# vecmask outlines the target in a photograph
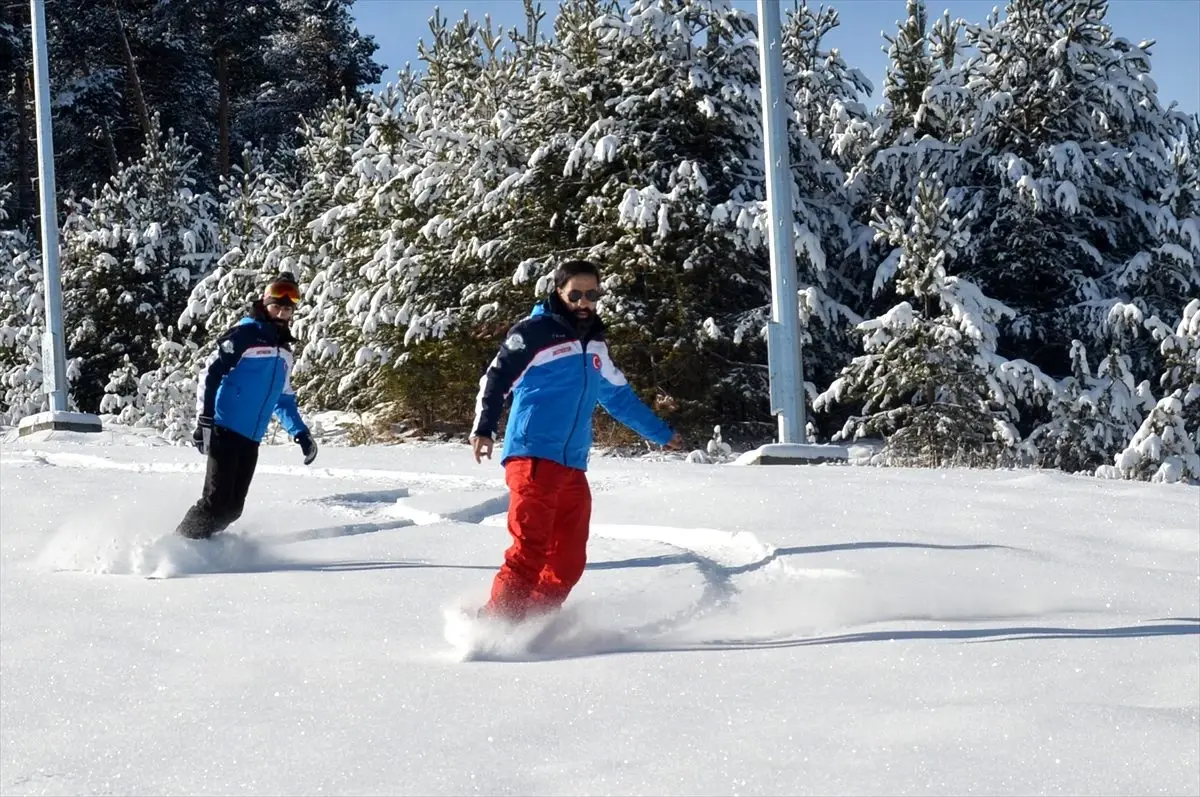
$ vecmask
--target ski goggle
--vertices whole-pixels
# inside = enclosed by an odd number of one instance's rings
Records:
[[[276,283],[268,286],[265,293],[267,303],[296,305],[300,302],[300,296],[298,286],[286,283]]]
[[[581,291],[577,289],[573,289],[566,294],[567,300],[573,303],[581,300],[579,299],[586,298],[589,302],[596,303],[604,294],[603,290],[596,289],[592,289],[585,291]]]

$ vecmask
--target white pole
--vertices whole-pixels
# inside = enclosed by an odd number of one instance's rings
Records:
[[[43,390],[50,395],[50,409],[55,412],[65,412],[67,408],[65,352],[61,286],[58,258],[58,232],[52,130],[50,108],[51,97],[47,55],[44,0],[31,0],[31,13],[34,59],[36,122],[40,180],[41,228],[46,307],[46,330],[43,337],[42,354]]]
[[[787,113],[781,54],[781,28],[778,0],[758,0],[759,18],[759,45],[768,215],[772,294],[772,315],[768,330],[768,345],[771,411],[778,415],[779,443],[805,443],[805,408],[798,317],[797,274],[795,256],[793,188],[788,146]]]

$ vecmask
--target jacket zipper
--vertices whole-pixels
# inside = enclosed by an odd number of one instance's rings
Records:
[[[583,369],[583,384],[581,389],[573,422],[564,445],[563,460],[565,465],[567,460],[567,454],[570,442],[575,432],[587,387],[587,377],[588,359],[586,355],[586,342],[583,338],[579,338],[581,345],[581,358]]]
[[[279,348],[277,344],[276,348],[275,367],[272,371],[272,379],[268,390],[266,396],[271,396],[276,378],[277,367],[279,359]],[[257,434],[258,428],[261,424],[262,414],[267,405],[267,401],[265,397],[257,414],[255,430]],[[265,428],[262,433],[265,434]]]

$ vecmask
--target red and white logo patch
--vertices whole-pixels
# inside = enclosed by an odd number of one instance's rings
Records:
[[[595,370],[601,370],[602,364],[601,359],[598,354],[593,354],[592,363]]]

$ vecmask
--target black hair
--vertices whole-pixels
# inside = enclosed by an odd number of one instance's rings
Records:
[[[556,288],[561,288],[573,277],[583,274],[591,274],[599,282],[601,278],[600,268],[597,264],[586,260],[572,260],[559,265],[554,274],[554,284]]]

